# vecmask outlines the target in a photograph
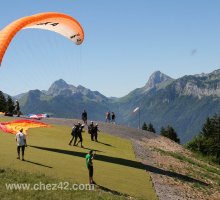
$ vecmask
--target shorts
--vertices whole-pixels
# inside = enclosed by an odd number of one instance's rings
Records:
[[[88,166],[89,173],[89,177],[93,177],[93,166]]]

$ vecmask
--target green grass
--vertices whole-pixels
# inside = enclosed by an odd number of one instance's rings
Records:
[[[157,148],[156,150],[162,153],[162,154],[171,156],[182,161],[187,162],[193,165],[195,165],[204,169],[209,172],[214,173],[218,175],[220,175],[220,167],[217,166],[213,167],[209,165],[204,164],[199,162],[194,161],[194,160],[179,153],[166,151],[162,150]]]
[[[193,183],[192,186],[194,189],[202,190],[206,189],[204,188],[206,187],[198,183]]]
[[[189,149],[187,150],[190,150],[193,155],[193,157],[197,158],[197,159],[202,161],[208,163],[208,164],[213,166],[219,168],[219,165],[215,162],[215,158],[214,157],[209,155],[209,156],[201,154],[201,153],[194,151],[193,151]]]
[[[128,140],[102,133],[99,134],[99,139],[102,143],[91,142],[89,138],[90,135],[87,132],[83,133],[84,142],[83,145],[89,149],[85,149],[77,147],[69,146],[68,143],[70,139],[70,127],[54,125],[50,128],[37,128],[28,130],[27,142],[29,146],[26,150],[25,155],[26,163],[16,159],[16,147],[14,135],[0,132],[0,159],[1,157],[0,167],[5,169],[9,168],[15,170],[32,173],[33,174],[43,174],[51,178],[67,180],[77,183],[88,183],[88,172],[85,163],[85,156],[91,148],[98,150],[97,155],[94,161],[94,180],[100,185],[110,190],[119,192],[134,197],[152,200],[157,198],[151,182],[149,174],[140,167],[135,158],[131,142]],[[9,121],[9,118],[0,118],[0,121]]]
[[[105,192],[95,187],[94,190],[88,191],[90,190],[67,190],[59,184],[63,184],[65,180],[60,179],[60,180],[42,175],[38,175],[34,173],[19,171],[8,169],[4,170],[0,170],[0,180],[1,178],[0,190],[1,200],[20,199],[51,199],[55,200],[66,199],[78,199],[95,200],[93,199],[102,200],[123,200],[128,199],[124,196],[119,194],[114,194],[107,192]],[[32,189],[27,190],[23,189],[18,190],[12,189],[14,190],[7,190],[5,185],[10,183],[26,183],[30,184],[30,188],[33,188],[36,183],[40,185],[40,183],[48,184],[58,184],[57,190],[51,190],[53,189],[45,190],[43,189],[43,185],[41,190],[30,190]],[[74,183],[70,181],[68,183],[71,187]]]
[[[202,180],[207,179],[211,180],[212,184],[205,186],[199,183],[193,183],[192,187],[195,189],[202,190],[208,194],[209,194],[212,188],[215,187],[219,192],[220,190],[220,167],[212,163],[211,164],[213,165],[210,165],[210,160],[207,160],[207,158],[202,158],[200,154],[200,156],[197,156],[194,153],[193,156],[198,160],[198,162],[192,159],[181,154],[175,152],[165,151],[161,149],[157,148],[155,148],[155,150],[166,156],[171,156],[181,161],[182,162],[186,162],[192,165],[194,165],[184,168],[188,170],[188,174],[189,174],[194,177],[200,177]],[[192,167],[194,166],[196,166],[203,170],[196,170]],[[199,162],[200,161],[203,161],[203,163]],[[171,168],[172,170],[172,166],[170,166]]]

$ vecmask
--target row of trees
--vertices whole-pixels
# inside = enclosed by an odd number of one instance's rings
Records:
[[[143,130],[149,131],[155,133],[156,132],[152,124],[150,122],[147,126],[146,122],[144,122],[142,127],[142,131]]]
[[[164,127],[161,128],[160,135],[164,136],[171,139],[172,140],[178,143],[180,143],[180,140],[176,132],[173,127],[168,125],[168,126],[164,128]]]
[[[6,98],[3,93],[4,92],[0,91],[0,112],[9,113],[13,113],[14,109],[14,103],[11,97],[9,96]]]
[[[160,136],[161,135],[170,139],[178,143],[180,143],[180,139],[179,139],[177,134],[173,127],[172,127],[168,125],[167,127],[162,127],[160,132]],[[149,131],[154,133],[156,132],[152,124],[153,123],[149,123],[147,126],[146,122],[144,122],[142,127],[142,131],[143,130]]]
[[[188,149],[189,149],[196,152],[202,153],[203,155],[212,157],[213,160],[219,164],[220,164],[220,115],[217,115],[217,114],[212,117],[208,117],[202,128],[201,132],[196,136],[186,145]]]

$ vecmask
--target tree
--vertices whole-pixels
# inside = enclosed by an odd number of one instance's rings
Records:
[[[206,156],[211,156],[216,163],[220,164],[220,115],[214,115],[214,116],[210,118],[208,117],[203,125],[202,129],[199,134],[195,137],[189,142],[188,142],[186,146],[191,150],[198,152]]]
[[[160,134],[161,135],[165,136],[166,132],[165,128],[163,127],[161,127]]]
[[[148,130],[148,127],[145,121],[142,126],[142,130]]]
[[[152,124],[153,123],[149,123],[149,125],[145,124],[147,123],[145,121],[142,126],[142,130],[144,130],[155,133],[156,132]]]
[[[214,132],[214,127],[211,119],[208,117],[205,124],[204,124],[200,133],[205,137],[210,137]]]
[[[180,139],[179,139],[177,134],[173,127],[172,127],[168,125],[166,128],[162,127],[161,130],[160,135],[161,135],[170,139],[178,143],[180,143]]]
[[[11,97],[9,96],[8,95],[7,101],[6,112],[10,114],[13,114],[14,110],[14,103]]]
[[[149,123],[148,127],[148,131],[155,133],[156,132],[152,124],[153,123]]]
[[[2,91],[0,91],[0,112],[5,112],[6,110],[6,100],[4,95]]]

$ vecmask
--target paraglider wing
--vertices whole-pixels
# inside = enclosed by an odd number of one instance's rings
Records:
[[[75,19],[70,16],[60,13],[49,12],[45,13],[41,13],[34,15],[21,18],[13,22],[0,31],[0,65],[1,65],[4,55],[11,41],[14,37],[16,33],[23,29],[32,28],[43,29],[52,31],[58,33],[74,42],[75,44],[79,45],[83,42],[84,38],[84,34],[83,29],[79,23]]]
[[[30,128],[47,127],[51,127],[51,126],[45,123],[32,120],[27,120],[23,119],[25,120],[17,120],[9,122],[4,122],[0,123],[0,130],[1,130],[7,133],[16,134],[21,128],[23,129],[25,134],[26,134],[27,130]]]

